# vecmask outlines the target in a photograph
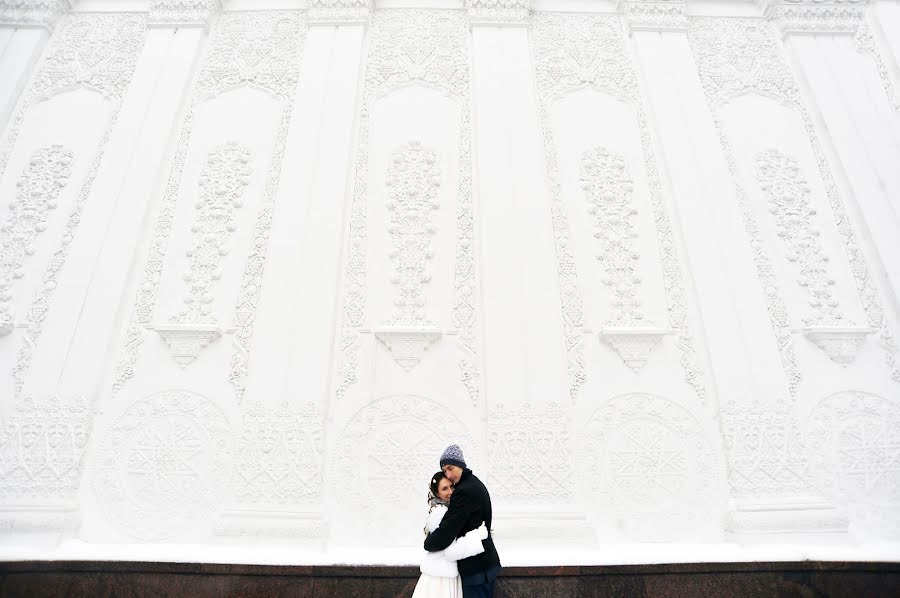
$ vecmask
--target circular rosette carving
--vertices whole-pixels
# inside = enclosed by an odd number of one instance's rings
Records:
[[[717,464],[700,424],[686,409],[667,399],[647,394],[627,394],[612,399],[596,410],[589,418],[584,433],[581,477],[584,489],[601,516],[615,515],[627,535],[642,541],[665,541],[683,536],[708,516],[715,485]]]
[[[430,478],[439,468],[439,457],[448,444],[458,443],[470,459],[475,453],[475,446],[464,423],[442,404],[419,396],[397,395],[380,399],[365,407],[355,414],[343,429],[339,438],[333,463],[336,488],[334,494],[341,504],[342,512],[354,520],[353,525],[364,524],[380,543],[410,545],[423,540],[417,517],[419,513],[424,520],[427,508],[426,500]]]
[[[95,492],[106,516],[122,531],[141,540],[152,541],[163,540],[186,532],[211,518],[228,485],[232,463],[232,433],[224,412],[211,401],[197,394],[182,390],[172,390],[156,393],[133,404],[110,427],[102,445],[94,478]]]
[[[807,422],[806,439],[817,482],[826,496],[847,506],[851,516],[851,524],[857,530],[876,536],[894,539],[900,538],[900,464],[900,405],[876,395],[853,391],[834,394],[820,401],[813,409]]]

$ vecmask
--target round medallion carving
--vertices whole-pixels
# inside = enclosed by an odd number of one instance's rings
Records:
[[[133,404],[111,425],[101,446],[94,481],[96,494],[109,520],[125,533],[145,541],[158,541],[182,534],[210,518],[229,484],[232,462],[232,436],[230,427],[223,411],[211,401],[197,394],[182,390],[170,390],[156,393]]]

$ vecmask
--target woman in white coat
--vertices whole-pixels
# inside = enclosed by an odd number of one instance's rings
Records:
[[[486,526],[482,526],[453,541],[445,550],[433,552],[425,552],[420,569],[421,574],[411,598],[462,598],[462,587],[456,561],[484,552],[482,540],[488,537]],[[437,472],[431,479],[428,496],[429,512],[426,521],[425,532],[426,536],[439,527],[440,523],[447,511],[453,488],[451,483],[442,472]]]

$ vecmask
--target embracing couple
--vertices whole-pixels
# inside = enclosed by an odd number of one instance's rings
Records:
[[[495,581],[501,567],[498,555],[491,536],[492,508],[489,494],[485,486],[466,466],[462,452],[457,445],[449,445],[440,458],[440,470],[432,477],[428,494],[429,510],[426,522],[424,547],[427,552],[421,566],[421,573],[412,598],[492,598]]]

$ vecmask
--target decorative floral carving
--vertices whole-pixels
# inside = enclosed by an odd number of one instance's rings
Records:
[[[809,307],[812,313],[802,319],[805,326],[839,326],[845,323],[838,302],[831,289],[835,282],[828,274],[828,258],[824,253],[819,238],[820,234],[814,225],[815,210],[812,205],[809,186],[804,177],[797,160],[775,149],[771,149],[756,154],[756,176],[761,190],[768,200],[769,210],[775,219],[776,233],[785,245],[787,261],[798,264],[799,272],[798,285],[806,290]]]
[[[231,476],[232,460],[232,431],[222,410],[206,398],[184,390],[170,390],[156,393],[132,404],[108,429],[100,449],[94,474],[94,490],[107,518],[123,532],[143,541],[157,541],[183,534],[192,527],[209,520]]]
[[[834,394],[820,401],[814,408],[807,422],[806,441],[809,445],[820,488],[829,496],[848,505],[854,525],[859,525],[871,534],[894,539],[900,537],[900,472],[896,465],[900,460],[900,407],[894,402],[878,396],[858,391],[847,391]]]
[[[37,26],[52,30],[57,21],[71,8],[71,0],[0,0],[0,24],[15,26]]]
[[[437,232],[430,214],[439,208],[440,171],[435,151],[421,146],[419,142],[415,141],[394,150],[387,175],[387,206],[391,215],[388,229],[393,247],[390,257],[394,265],[394,274],[391,279],[399,294],[394,302],[394,311],[389,323],[393,326],[429,326],[433,324],[425,314],[424,286],[430,282],[431,276],[428,270],[428,262],[434,255],[431,245],[431,237]]]
[[[210,21],[221,9],[221,0],[152,0],[150,5],[149,22],[151,26],[179,27],[188,26],[200,26],[207,27]]]
[[[530,17],[530,0],[466,0],[465,4],[470,21],[474,24],[504,25],[527,24]]]
[[[65,266],[70,247],[75,238],[111,135],[146,36],[146,27],[142,15],[72,15],[63,21],[51,42],[45,58],[26,93],[27,99],[9,129],[6,140],[7,148],[13,147],[27,109],[37,100],[81,86],[102,94],[113,101],[112,112],[65,222],[58,244],[44,271],[36,296],[26,313],[25,330],[12,374],[15,397],[23,399],[24,379],[39,339],[58,283],[58,276]],[[9,151],[0,153],[0,171],[4,171]]]
[[[661,185],[644,108],[645,103],[630,56],[625,47],[625,34],[620,19],[600,16],[542,13],[533,17],[533,38],[537,84],[540,103],[540,119],[551,202],[551,214],[556,246],[564,331],[570,380],[570,396],[574,399],[586,378],[583,349],[584,311],[580,294],[568,222],[550,116],[553,102],[568,93],[588,86],[626,101],[636,109],[644,162],[649,184],[651,213],[655,222],[670,326],[674,329],[685,378],[700,399],[705,400],[706,390],[702,372],[697,362],[693,336],[689,325],[680,262],[670,220],[663,201]]]
[[[890,106],[895,110],[900,111],[900,96],[888,70],[888,67],[882,54],[877,47],[876,41],[871,28],[864,20],[861,25],[856,31],[855,40],[858,51],[870,54],[875,62],[875,66]]]
[[[633,240],[639,236],[634,223],[637,210],[633,207],[632,192],[634,187],[624,156],[611,152],[601,145],[585,152],[582,156],[580,181],[588,203],[588,212],[593,217],[595,238],[599,247],[598,259],[605,273],[602,281],[612,293],[613,316],[604,323],[608,326],[635,327],[647,325],[638,295],[641,280],[637,270],[640,256]]]
[[[224,14],[217,20],[192,93],[192,99],[182,124],[162,202],[159,209],[126,337],[122,359],[116,369],[112,392],[116,395],[134,374],[147,326],[152,320],[160,281],[175,218],[175,208],[179,195],[184,168],[191,142],[194,113],[205,100],[241,85],[251,85],[269,92],[283,107],[257,219],[241,284],[234,319],[236,333],[232,340],[235,346],[229,380],[234,386],[238,401],[243,395],[256,307],[258,301],[274,206],[274,197],[280,175],[288,129],[292,113],[292,98],[297,86],[305,30],[300,12],[261,11],[244,13]]]
[[[424,503],[428,480],[436,468],[440,454],[450,442],[458,443],[467,454],[472,455],[475,448],[470,435],[463,423],[443,405],[425,398],[411,395],[397,395],[377,400],[356,413],[346,424],[338,438],[333,465],[334,481],[338,486],[334,494],[350,516],[358,519],[368,533],[373,533],[387,543],[398,542],[405,545],[412,540],[421,540],[421,531],[410,531],[401,522],[408,522],[409,512],[420,512]],[[371,500],[372,495],[380,497],[377,503]]]
[[[5,418],[0,426],[0,501],[7,503],[27,503],[33,501],[74,501],[80,483],[82,467],[90,429],[92,414],[85,401],[79,400],[64,401],[55,397],[48,401],[39,403],[28,402],[19,404],[11,416]]]
[[[645,0],[625,0],[619,4],[621,13],[632,30],[669,31],[681,31],[687,29],[687,19],[685,11],[685,2],[678,0],[649,1]]]
[[[807,453],[799,432],[798,427],[786,403],[780,402],[770,406],[756,404],[748,405],[726,404],[721,417],[721,424],[729,465],[729,483],[731,496],[737,499],[764,499],[776,501],[781,497],[817,495],[810,481],[810,468]]]
[[[685,535],[709,514],[710,499],[717,487],[717,462],[698,421],[687,410],[667,399],[643,393],[620,395],[605,403],[588,418],[584,434],[582,477],[587,490],[600,509],[622,519],[627,535],[640,540],[663,540]]]
[[[795,395],[801,377],[796,361],[790,336],[788,316],[769,257],[765,254],[756,221],[750,213],[745,191],[740,183],[733,151],[718,114],[718,108],[729,100],[744,93],[755,92],[775,98],[795,107],[806,131],[832,211],[833,215],[867,319],[868,326],[879,331],[879,338],[892,379],[900,383],[900,370],[896,362],[897,346],[870,276],[867,264],[838,190],[813,122],[802,102],[798,87],[766,23],[755,19],[718,19],[696,18],[691,20],[689,38],[698,63],[700,77],[710,106],[743,212],[745,228],[753,248],[757,271],[767,299],[770,317],[786,374],[791,395]]]
[[[368,21],[372,6],[372,0],[308,0],[308,18],[311,23],[346,24],[364,23]]]
[[[528,403],[517,410],[510,410],[498,403],[488,414],[489,440],[490,487],[493,495],[519,502],[554,501],[566,501],[574,496],[575,486],[572,468],[571,425],[563,411],[557,404],[553,403],[539,410]],[[527,471],[530,478],[540,480],[540,484],[526,485],[521,484],[522,471]]]
[[[471,189],[471,122],[469,96],[468,26],[465,17],[454,11],[382,10],[373,16],[369,35],[370,45],[358,126],[358,143],[355,164],[354,191],[350,217],[348,247],[344,276],[343,309],[340,342],[339,382],[336,391],[337,399],[343,398],[350,386],[356,382],[359,363],[360,329],[365,324],[367,279],[366,264],[367,233],[366,206],[368,180],[370,111],[375,100],[392,90],[412,84],[443,90],[458,102],[460,112],[456,244],[453,305],[451,315],[452,326],[458,334],[460,378],[473,402],[477,402],[480,390],[475,334],[475,290],[476,270],[473,243],[474,234]]]
[[[268,407],[256,403],[245,411],[236,469],[234,489],[234,497],[238,503],[258,505],[294,505],[317,500],[320,496],[323,482],[323,458],[324,424],[323,417],[317,405],[311,402],[300,409],[292,408],[285,403],[275,407]]]
[[[16,198],[10,203],[8,219],[0,229],[0,337],[9,334],[15,325],[12,310],[14,280],[24,277],[24,266],[26,258],[34,253],[36,240],[46,228],[49,212],[57,207],[59,195],[67,184],[71,174],[74,155],[72,151],[60,145],[52,145],[35,151],[18,181]]]
[[[765,10],[766,15],[773,20],[783,36],[793,32],[812,33],[854,33],[864,20],[864,2],[856,1],[796,1],[788,0],[783,2],[776,2]]]
[[[847,516],[827,501],[811,482],[811,469],[807,450],[800,435],[796,421],[786,403],[780,402],[770,406],[757,404],[747,405],[727,404],[721,415],[721,425],[728,463],[730,494],[734,502],[726,523],[727,530],[737,533],[762,533],[812,531],[847,531]]]
[[[188,324],[215,324],[215,316],[212,312],[212,287],[222,274],[219,266],[222,256],[227,255],[230,238],[237,229],[235,213],[243,204],[243,195],[249,183],[251,154],[250,150],[234,141],[211,149],[198,183],[199,197],[195,205],[195,220],[191,228],[192,243],[186,254],[190,259],[190,271],[183,276],[187,284],[183,311],[171,319],[173,323]]]

